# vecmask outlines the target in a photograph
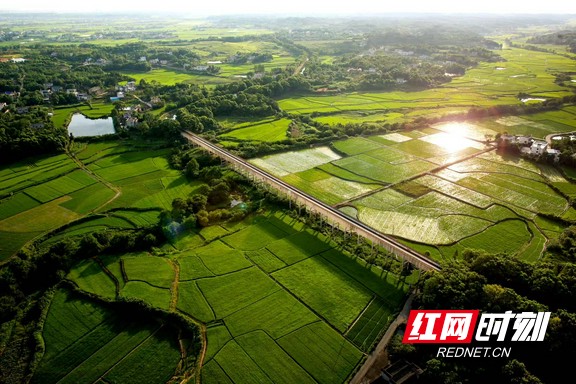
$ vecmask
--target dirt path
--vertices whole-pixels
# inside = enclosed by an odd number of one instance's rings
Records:
[[[303,74],[303,70],[305,65],[309,60],[308,56],[307,58],[306,56],[305,60],[303,60],[295,70],[293,74],[294,76],[298,75]]]
[[[121,189],[101,177],[86,167],[84,163],[81,161],[72,153],[67,148],[66,152],[68,155],[78,166],[81,169],[92,177],[99,182],[103,184],[110,189],[116,193],[111,199],[92,210],[92,212],[96,212],[105,206],[109,204],[118,198],[122,194]]]
[[[350,384],[361,384],[366,382],[370,382],[378,377],[382,368],[381,364],[378,364],[383,358],[387,346],[395,332],[398,326],[406,321],[409,313],[414,295],[412,293],[407,300],[402,310],[394,321],[389,327],[384,335],[372,353],[368,357],[363,365],[350,382]]]
[[[171,298],[169,308],[170,311],[176,311],[177,304],[178,298],[178,294],[180,274],[180,267],[178,261],[174,260],[167,259],[171,265],[174,271],[174,279],[171,286],[170,290],[171,294]]]

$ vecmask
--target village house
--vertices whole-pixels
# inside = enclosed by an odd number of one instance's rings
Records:
[[[39,129],[44,128],[45,124],[43,123],[34,123],[36,124],[32,124],[31,127],[35,129]]]
[[[560,158],[560,154],[561,154],[560,150],[549,148],[547,148],[546,151],[547,156],[551,157],[555,163],[559,162]]]
[[[516,143],[518,143],[520,145],[530,145],[533,143],[533,139],[531,137],[525,136],[516,136]]]
[[[50,100],[50,96],[52,92],[49,90],[40,90],[40,92],[42,96],[44,101],[48,101]]]
[[[20,114],[24,114],[29,112],[29,107],[27,106],[25,107],[17,107],[16,109],[16,113]]]
[[[530,154],[534,156],[539,156],[546,152],[547,146],[547,142],[545,141],[538,140],[534,140],[531,145],[530,148]]]
[[[204,65],[199,65],[192,67],[192,70],[200,72],[206,72],[208,70],[208,66]]]
[[[7,105],[7,103],[0,103],[0,111],[4,109]]]
[[[126,119],[126,121],[125,126],[129,128],[135,127],[138,123],[138,119],[135,117],[130,117]]]

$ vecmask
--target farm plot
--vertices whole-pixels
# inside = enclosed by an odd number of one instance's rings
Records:
[[[37,207],[41,203],[26,194],[22,193],[18,193],[10,197],[3,199],[0,203],[0,221],[17,214],[28,210]]]
[[[265,373],[272,383],[286,384],[299,383],[316,383],[316,381],[283,350],[278,344],[265,333],[261,331],[256,331],[238,337],[235,339],[240,346],[244,351],[258,366]],[[217,354],[215,358],[218,362],[219,357]]]
[[[414,160],[406,163],[398,164],[392,164],[381,160],[375,157],[371,154],[361,154],[356,156],[344,158],[340,160],[333,162],[333,164],[349,171],[365,177],[371,178],[378,181],[391,184],[399,182],[405,179],[430,170],[436,166],[434,164],[421,160]]]
[[[129,281],[141,281],[160,288],[170,288],[171,285],[174,279],[174,270],[173,270],[169,260],[161,257],[149,256],[135,256],[133,257],[123,257],[122,260],[124,270]]]
[[[358,211],[360,220],[381,232],[411,240],[429,244],[447,244],[455,242],[466,236],[470,236],[483,230],[492,223],[487,220],[461,215],[451,215],[447,214],[439,217],[427,217],[422,215],[422,211],[416,212],[398,212],[377,210],[370,208],[362,208]]]
[[[221,240],[233,248],[246,251],[252,251],[264,248],[267,243],[284,237],[291,234],[273,224],[275,218],[269,218],[268,220],[256,223],[231,235],[225,237]]]
[[[68,275],[68,279],[72,280],[82,290],[101,296],[114,299],[116,296],[116,289],[115,282],[107,275],[103,271],[99,264],[94,259],[89,259],[81,262],[72,269]]]
[[[339,167],[331,163],[327,163],[305,172],[316,171],[322,171],[327,174],[337,177],[337,178],[351,182],[356,182],[366,184],[374,184],[376,181],[372,179],[358,175],[354,173]],[[297,174],[301,178],[304,172]]]
[[[185,256],[183,255],[178,258],[178,262],[180,266],[180,281],[184,281],[201,278],[205,277],[214,276],[214,273],[207,268],[207,267],[198,256],[187,254]]]
[[[221,275],[240,270],[252,266],[252,262],[248,261],[241,251],[231,248],[220,241],[215,241],[204,247],[196,248],[195,252],[209,271],[216,275]]]
[[[278,342],[282,348],[314,378],[319,383],[326,384],[344,382],[361,357],[361,352],[355,347],[327,325],[321,322],[316,322],[291,333],[279,339]]]
[[[82,215],[90,213],[111,199],[115,196],[115,192],[111,189],[101,183],[97,183],[68,194],[72,199],[61,204],[61,206]]]
[[[33,187],[27,188],[24,192],[34,199],[43,203],[53,200],[64,195],[66,195],[84,188],[97,182],[86,173],[83,171],[78,170],[64,176],[54,179]]]
[[[417,179],[418,183],[419,183],[444,194],[452,198],[475,206],[482,209],[488,208],[493,202],[493,200],[487,196],[470,189],[463,187],[459,185],[435,176],[427,175]]]
[[[134,151],[122,153],[104,157],[90,164],[89,168],[102,177],[110,181],[117,181],[140,175],[157,170],[169,170],[167,161],[165,157],[168,153],[167,149],[149,150]]]
[[[284,267],[287,265],[267,249],[260,249],[262,250],[250,251],[246,251],[245,254],[251,261],[267,273],[269,273]]]
[[[212,278],[206,278],[198,281],[198,287],[214,311],[215,315],[219,318],[223,318],[281,289],[269,278],[257,268],[253,267],[221,276]]]
[[[172,376],[180,359],[180,354],[176,340],[176,334],[153,323],[140,320],[120,319],[110,311],[78,296],[61,290],[56,293],[50,307],[44,327],[43,334],[46,346],[46,351],[31,381],[36,384],[55,383],[96,382],[102,377],[112,380],[127,376],[131,382],[165,383],[166,379]]]
[[[249,160],[251,163],[277,176],[285,176],[289,174],[304,171],[315,167],[341,158],[342,157],[327,147],[319,147],[312,149],[308,149],[300,151],[289,152],[276,155],[265,156],[261,158]]]
[[[461,240],[457,245],[450,247],[440,247],[440,249],[446,257],[452,256],[457,250],[461,252],[465,249],[477,249],[492,253],[506,253],[513,254],[517,253],[530,243],[533,236],[525,222],[521,220],[505,220],[487,228],[487,229],[476,235]]]
[[[286,118],[273,121],[266,120],[261,122],[256,122],[249,126],[243,126],[221,136],[220,137],[225,138],[250,141],[254,141],[271,142],[280,141],[288,138],[287,132],[292,121]]]
[[[178,301],[177,308],[187,314],[200,321],[207,323],[215,319],[215,315],[195,281],[188,281],[186,282],[180,282],[178,293]]]
[[[381,333],[388,327],[392,320],[392,313],[391,313],[388,305],[378,298],[374,298],[346,334],[347,338],[364,351],[368,351],[373,344],[377,341]]]
[[[341,141],[337,141],[332,144],[335,149],[339,152],[343,153],[348,156],[351,156],[370,151],[383,148],[382,146],[375,142],[364,138],[352,138],[347,140]]]
[[[377,111],[362,111],[358,112],[353,112],[335,113],[328,115],[314,118],[315,121],[326,124],[332,125],[339,124],[356,123],[358,124],[368,122],[384,122],[391,123],[402,122],[406,121],[404,113],[394,112],[388,113]]]
[[[356,316],[366,305],[369,301],[371,296],[367,289],[361,285],[348,275],[319,256],[315,256],[273,273],[272,276],[281,284],[297,296],[339,330],[343,332],[349,326]]]
[[[308,324],[318,321],[320,319],[304,305],[284,290],[280,290],[230,315],[224,319],[225,324],[232,335],[236,336],[248,333],[257,330],[261,330],[265,332],[275,339],[283,336]]]
[[[13,164],[10,168],[5,168],[0,175],[0,196],[7,196],[11,193],[19,192],[28,187],[30,187],[61,176],[76,169],[77,165],[69,158],[65,154],[37,160],[33,162]]]
[[[171,294],[169,288],[161,288],[153,286],[146,282],[140,281],[128,281],[120,292],[120,296],[141,300],[152,306],[168,310],[169,308],[171,298]]]
[[[309,231],[303,231],[273,242],[267,245],[267,249],[286,264],[291,265],[304,259],[332,248],[332,246],[327,238],[318,233],[314,234]]]
[[[489,160],[481,156],[449,166],[450,170],[462,173],[498,173],[508,175],[512,175],[534,180],[539,181],[543,181],[538,168],[534,167],[534,170],[530,170],[507,163],[498,161],[497,157],[492,157],[493,160]]]
[[[505,176],[488,174],[477,178],[470,177],[460,180],[458,184],[474,190],[504,202],[530,211],[557,214],[564,211],[567,207],[567,203],[565,199],[554,191],[544,183],[510,175]]]
[[[59,205],[71,199],[68,197],[62,197],[47,203],[40,205],[0,221],[0,231],[14,232],[18,232],[22,233],[27,232],[40,232],[56,228],[80,217],[78,214]]]
[[[304,179],[296,174],[291,174],[281,178],[288,183],[321,200],[328,204],[336,204],[345,200],[351,199],[355,197],[381,187],[373,181],[372,184],[367,184],[344,180],[338,177],[327,175],[328,177],[323,179],[311,182]]]
[[[470,139],[466,141],[461,142],[470,145],[474,148],[483,149],[483,144],[477,142],[482,142],[486,140],[486,135],[490,135],[493,139],[497,132],[495,131],[477,124],[473,124],[465,122],[451,122],[447,123],[440,123],[432,125],[432,128],[443,132],[448,135],[448,142],[451,137]],[[470,140],[474,140],[475,142],[470,143]]]

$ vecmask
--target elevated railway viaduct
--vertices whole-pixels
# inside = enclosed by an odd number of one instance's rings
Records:
[[[378,246],[383,248],[422,270],[440,270],[440,265],[432,260],[391,238],[348,216],[338,210],[303,192],[280,179],[260,169],[239,157],[234,155],[206,140],[188,131],[183,131],[182,135],[189,141],[230,164],[233,169],[248,176],[254,180],[262,183],[275,190],[281,195],[285,195],[292,201],[312,213],[319,214],[327,223],[344,231],[357,234],[370,241],[374,246]]]

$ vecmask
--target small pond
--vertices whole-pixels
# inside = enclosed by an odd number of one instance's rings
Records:
[[[111,117],[98,119],[90,119],[79,113],[73,115],[70,123],[68,126],[68,132],[73,134],[74,137],[99,136],[109,134],[114,134],[115,130],[113,124],[113,120]]]

